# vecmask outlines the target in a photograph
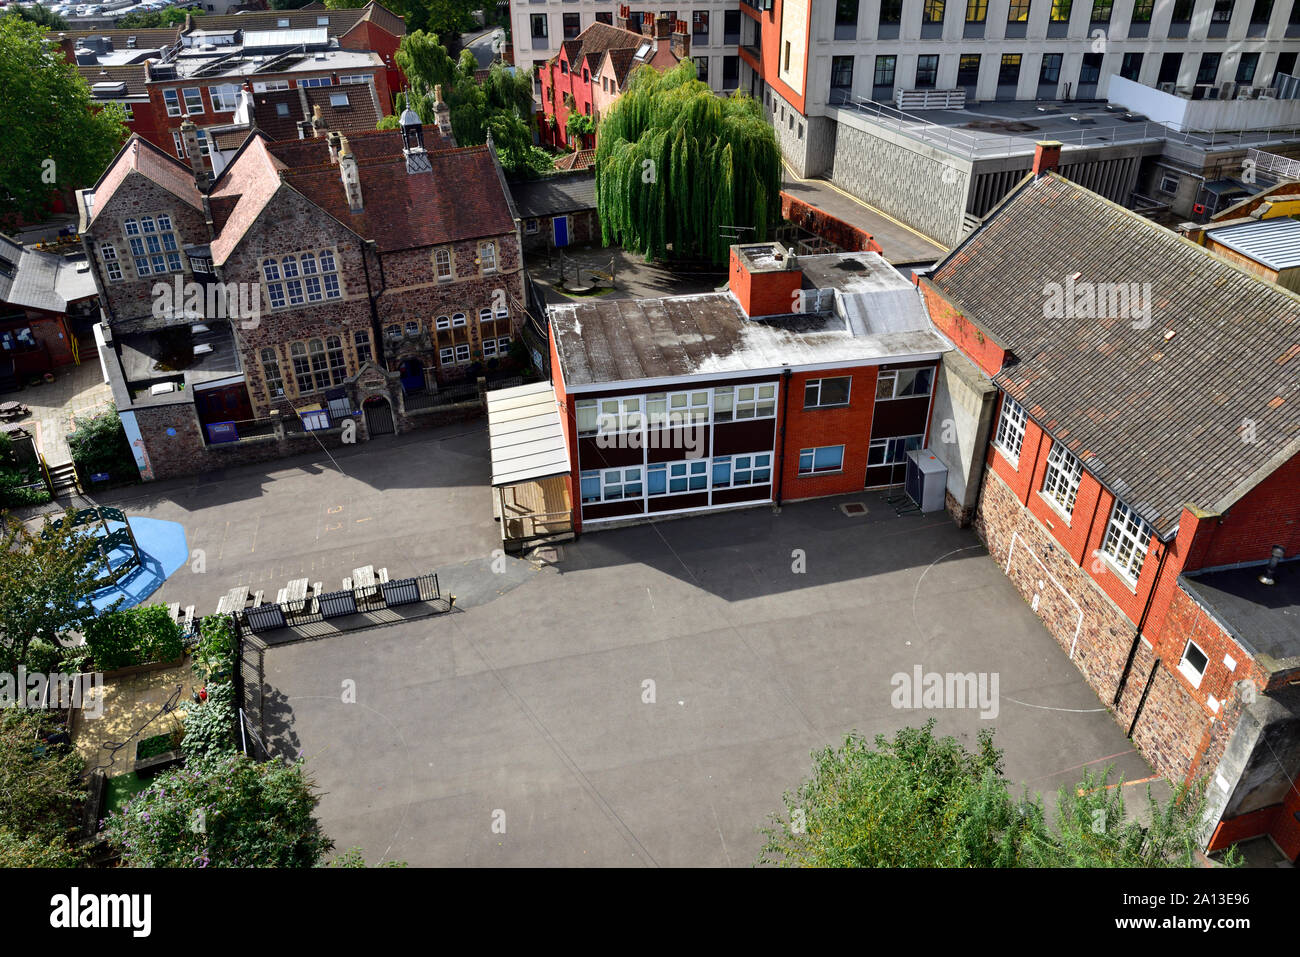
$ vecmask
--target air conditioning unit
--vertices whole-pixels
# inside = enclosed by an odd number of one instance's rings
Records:
[[[1236,96],[1237,90],[1237,84],[1232,81],[1226,81],[1219,86],[1219,99],[1230,100]]]
[[[904,487],[906,493],[919,507],[923,513],[944,510],[947,475],[948,470],[946,465],[927,449],[907,451],[907,463]]]
[[[1176,89],[1176,82],[1164,82],[1159,84],[1158,89],[1162,92],[1169,94],[1174,94]]]

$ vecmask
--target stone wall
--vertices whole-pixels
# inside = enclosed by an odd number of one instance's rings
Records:
[[[1134,743],[1159,774],[1178,779],[1207,766],[1197,759],[1207,750],[1207,736],[1214,719],[1192,696],[1166,660],[1157,664],[1151,644],[1141,641],[1117,709],[1112,703],[1132,646],[1136,627],[1021,504],[1012,491],[994,471],[986,470],[974,524],[993,558],[1004,571],[1121,726],[1127,731],[1150,679],[1150,686],[1133,734]]]
[[[827,117],[807,117],[774,91],[769,89],[764,107],[774,128],[777,141],[783,155],[797,176],[803,178],[827,175],[830,171],[830,158],[834,152],[836,140],[836,123]]]
[[[927,146],[881,127],[872,127],[870,133],[850,121],[840,121],[835,136],[830,179],[837,185],[947,247],[955,246],[962,238],[970,165],[941,150]]]

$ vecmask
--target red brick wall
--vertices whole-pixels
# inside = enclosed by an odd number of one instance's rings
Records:
[[[794,293],[801,287],[802,273],[797,270],[751,273],[743,267],[734,247],[730,252],[729,287],[748,316],[761,316],[787,314],[795,311],[796,305]]]
[[[813,373],[795,373],[790,377],[786,419],[785,454],[782,464],[781,498],[787,501],[861,491],[865,485],[866,465],[874,402],[877,368],[871,367],[820,371]],[[803,409],[803,398],[806,384],[811,379],[851,376],[850,405],[846,407]],[[836,473],[802,476],[798,473],[800,449],[845,445],[843,470]],[[781,411],[778,407],[778,431]]]
[[[847,251],[867,251],[882,253],[883,249],[869,233],[782,191],[780,195],[782,218],[793,222]]]
[[[982,371],[991,376],[1000,372],[1005,358],[1005,350],[982,332],[956,308],[948,302],[929,280],[923,279],[918,284],[933,322],[967,357],[977,364]]]
[[[1300,483],[1300,455],[1291,459],[1243,497],[1220,519],[1207,521],[1197,539],[1189,569],[1204,568],[1268,560],[1272,545],[1282,545],[1288,558],[1300,551]]]

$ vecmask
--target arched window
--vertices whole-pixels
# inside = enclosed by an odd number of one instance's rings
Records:
[[[308,342],[308,349],[316,390],[322,390],[328,388],[330,383],[327,358],[324,346],[320,339],[313,339]]]
[[[445,315],[443,316],[439,316],[436,321],[436,328],[439,330],[444,330],[450,328],[450,317]]]
[[[453,313],[452,320],[452,327],[461,327],[466,325],[466,315],[462,312]]]
[[[492,320],[492,308],[484,308],[479,310],[479,319],[480,323],[490,321]]]
[[[337,336],[329,336],[326,340],[326,347],[330,372],[331,384],[335,386],[341,385],[347,376],[345,355],[343,351],[341,338]]]
[[[413,338],[417,336],[419,332],[419,326],[418,322],[412,320],[405,323],[405,333],[408,338]]]
[[[296,388],[299,393],[305,393],[313,391],[313,387],[310,362],[308,358],[305,345],[300,342],[291,343],[290,350],[294,373]]]

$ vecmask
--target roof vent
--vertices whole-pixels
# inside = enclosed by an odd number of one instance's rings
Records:
[[[1269,563],[1265,572],[1258,576],[1258,581],[1263,584],[1268,586],[1272,586],[1276,584],[1276,575],[1279,564],[1285,553],[1283,546],[1276,545],[1271,548],[1271,555]]]

